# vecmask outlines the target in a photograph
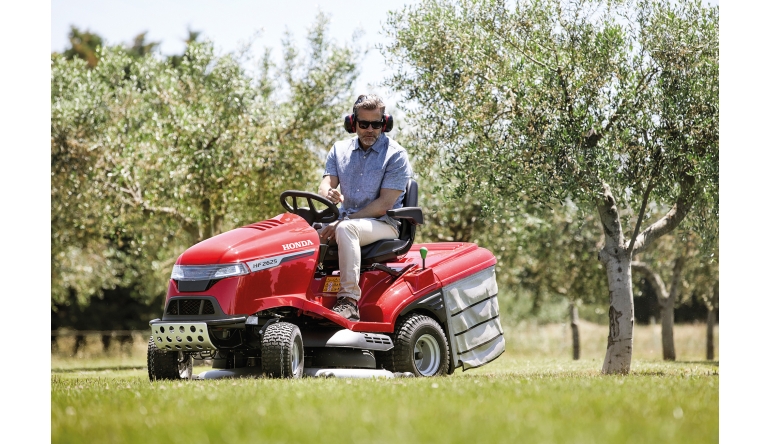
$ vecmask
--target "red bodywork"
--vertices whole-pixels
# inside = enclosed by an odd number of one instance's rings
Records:
[[[235,229],[198,243],[187,250],[176,261],[176,265],[202,265],[236,263],[244,263],[304,251],[308,254],[274,267],[220,280],[207,290],[200,292],[180,292],[175,281],[170,279],[167,298],[179,296],[212,296],[217,299],[224,313],[230,315],[251,315],[263,310],[279,307],[294,307],[307,316],[327,319],[353,331],[392,333],[398,316],[409,304],[445,286],[496,264],[496,259],[492,253],[471,243],[436,243],[414,244],[409,252],[398,261],[384,264],[398,270],[413,263],[417,265],[396,279],[384,271],[375,270],[362,273],[360,281],[362,296],[359,302],[361,322],[351,322],[331,310],[336,300],[336,293],[324,293],[324,287],[327,277],[315,277],[320,244],[318,234],[303,218],[291,213],[285,213],[272,219]],[[429,252],[422,269],[421,247],[426,247]]]

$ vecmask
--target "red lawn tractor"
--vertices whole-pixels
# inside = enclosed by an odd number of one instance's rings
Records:
[[[418,183],[410,179],[404,197],[404,207],[387,212],[402,223],[398,237],[362,247],[360,322],[352,322],[332,311],[340,284],[337,247],[321,243],[315,227],[338,219],[339,211],[333,203],[314,193],[290,190],[281,194],[281,204],[288,211],[273,218],[225,232],[194,245],[180,255],[173,268],[162,318],[150,321],[151,333],[147,353],[149,379],[204,379],[257,376],[295,378],[306,376],[349,377],[439,376],[484,365],[504,353],[505,343],[499,316],[495,270],[496,259],[491,252],[472,243],[455,242],[414,244],[416,226],[423,223],[422,209],[417,206]],[[193,363],[195,359],[211,360],[213,369],[193,376]]]

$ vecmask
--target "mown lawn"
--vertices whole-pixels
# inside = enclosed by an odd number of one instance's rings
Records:
[[[586,347],[587,357],[576,362],[562,355],[562,347],[538,352],[538,347],[547,347],[548,328],[540,328],[537,337],[523,338],[524,330],[508,340],[508,352],[486,367],[441,378],[425,379],[408,378],[371,380],[355,379],[304,379],[296,381],[253,379],[164,382],[149,382],[140,357],[52,358],[51,395],[51,441],[55,443],[109,442],[114,443],[229,443],[252,442],[291,443],[426,443],[512,442],[529,443],[706,443],[719,441],[719,363],[697,360],[699,345],[692,350],[681,346],[682,361],[669,363],[647,357],[639,341],[641,358],[635,359],[630,376],[600,376],[601,358],[591,347]],[[552,335],[562,335],[562,327],[552,327]],[[195,374],[207,369],[198,367]]]

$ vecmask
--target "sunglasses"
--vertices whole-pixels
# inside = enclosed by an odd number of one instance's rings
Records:
[[[382,128],[384,124],[384,120],[376,121],[372,121],[356,120],[357,123],[360,129],[368,129],[370,125],[371,125],[373,129],[378,129]]]

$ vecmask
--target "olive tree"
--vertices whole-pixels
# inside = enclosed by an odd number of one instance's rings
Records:
[[[52,213],[52,298],[62,301],[69,290],[87,297],[103,288],[133,285],[145,301],[164,290],[174,260],[187,247],[220,232],[281,213],[278,196],[282,190],[314,185],[321,154],[333,140],[343,134],[338,120],[352,101],[349,86],[357,76],[355,60],[359,51],[353,46],[339,46],[328,40],[328,17],[321,15],[309,31],[306,48],[297,47],[290,38],[285,39],[282,62],[276,64],[267,50],[252,77],[235,54],[215,55],[212,42],[190,42],[183,56],[169,60],[148,53],[138,57],[122,46],[99,48],[97,65],[91,67],[79,59],[68,60],[55,54],[52,59],[51,135]]]
[[[606,373],[626,373],[631,370],[634,318],[631,273],[631,259],[682,223],[689,212],[698,215],[718,210],[718,7],[704,7],[699,1],[678,3],[661,0],[537,0],[510,2],[499,0],[427,0],[389,16],[387,31],[393,42],[382,49],[397,71],[386,82],[412,103],[412,115],[422,143],[414,148],[429,151],[445,179],[459,193],[471,193],[485,210],[494,211],[495,202],[526,198],[547,206],[571,201],[583,209],[593,211],[601,225],[603,240],[597,255],[605,269],[609,295],[609,341],[602,371]],[[649,219],[647,205],[653,201],[666,205],[668,210],[658,221]],[[706,232],[711,226],[692,219],[691,226]]]

